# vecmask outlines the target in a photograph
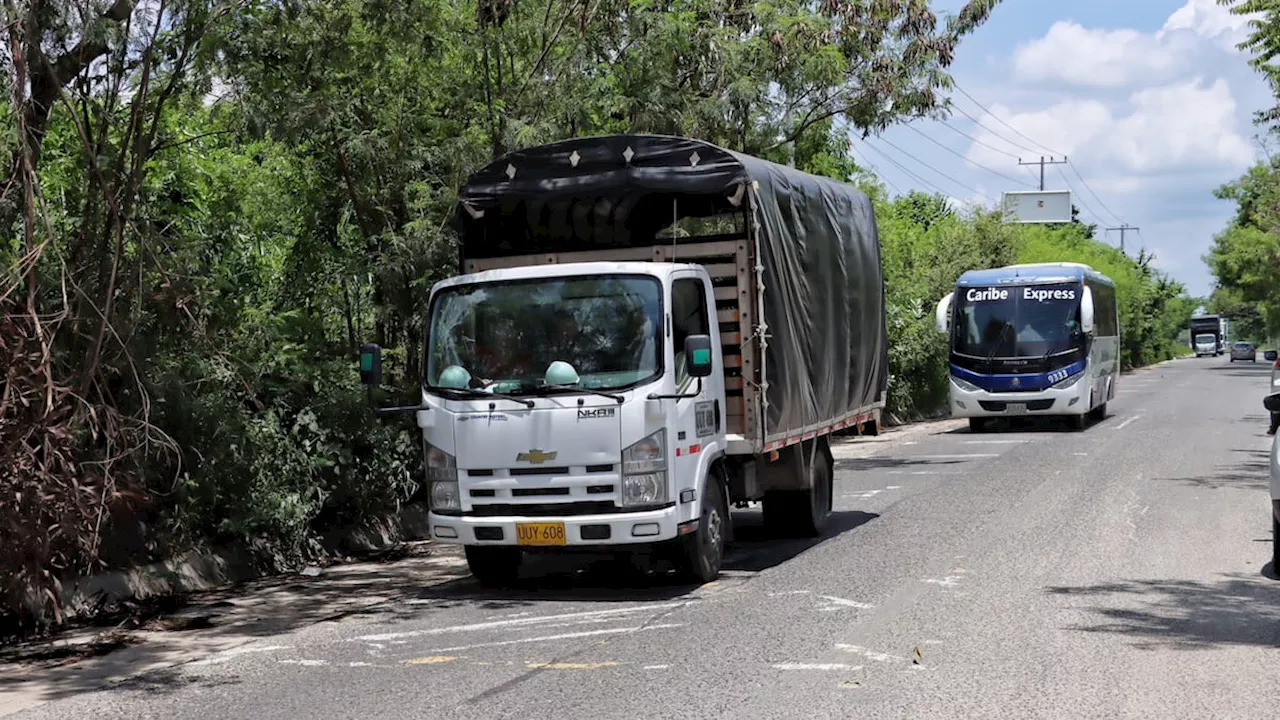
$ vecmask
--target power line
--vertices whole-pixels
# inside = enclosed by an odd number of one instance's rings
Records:
[[[1002,119],[958,85],[954,85],[955,89],[989,116],[1016,134],[1034,145],[1050,151],[1051,154],[1062,155],[1066,154],[1056,152],[1026,135]],[[1123,224],[1119,216],[1110,209],[1092,189],[1079,171],[1068,158],[1064,158],[1071,169],[1087,192],[1093,197],[1109,216]],[[984,129],[1013,146],[1038,152],[1006,137],[984,125],[978,120],[957,106],[953,106],[957,110]],[[1101,214],[1091,211],[1102,220]],[[1063,175],[1064,182],[1067,179]]]
[[[968,159],[962,154],[927,135],[917,128],[909,124],[905,126],[939,147],[967,162],[971,162],[975,166],[995,175],[999,176],[1011,182],[1026,185],[1030,185],[1024,181],[1020,181],[1005,174]]]
[[[914,161],[920,165],[943,177],[948,177],[945,174],[900,148],[890,141],[882,137],[876,138],[885,143],[898,152]],[[971,192],[989,202],[994,202],[982,192],[955,179],[956,178],[947,178],[955,184]]]
[[[962,136],[974,143],[982,146],[1013,159],[1017,160],[1018,156],[989,144],[967,133],[952,126],[945,122],[940,122],[941,125]]]
[[[1012,147],[1035,154],[1039,154],[1042,150],[1027,146],[1004,136],[999,132],[983,124],[982,121],[974,117],[958,106],[952,104],[952,108],[973,122],[982,129],[990,133],[995,137],[1007,143]],[[1016,159],[1018,156],[1001,150],[996,150]]]
[[[939,194],[948,196],[951,194],[918,175],[898,162],[882,150],[872,145],[864,140],[864,147],[873,151],[901,171],[911,179]]]
[[[1041,144],[1027,136],[997,116],[989,109],[980,103],[962,88],[953,84],[953,87],[986,113],[991,117],[1027,141],[1040,146],[1044,150],[1053,155],[1066,155]]]
[[[1076,167],[1068,161],[1068,166],[1080,181],[1081,183],[1089,193],[1112,219],[1123,224],[1124,224],[1120,217],[1111,210],[1091,188],[1084,179],[1082,175]]]
[[[861,159],[872,172],[876,178],[884,182],[900,196],[906,194],[902,190],[880,171],[878,167],[867,158]],[[857,151],[850,149],[856,160],[859,160]]]
[[[1059,175],[1067,186],[1074,194],[1072,201],[1074,203],[1078,202],[1081,207],[1097,220],[1107,222],[1106,218],[1096,211],[1089,205],[1085,202],[1084,198],[1075,193],[1075,189],[1070,182],[1061,169],[1055,168],[1055,170]]]

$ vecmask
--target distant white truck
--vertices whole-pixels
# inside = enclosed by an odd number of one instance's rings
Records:
[[[725,544],[733,537],[729,507],[762,500],[765,522],[788,536],[821,534],[832,508],[833,462],[828,437],[843,428],[875,433],[887,390],[888,358],[879,242],[870,199],[853,187],[685,138],[612,136],[571,140],[514,153],[479,171],[461,190],[458,222],[464,275],[437,283],[431,290],[422,403],[415,410],[426,452],[431,534],[438,542],[463,544],[472,573],[486,585],[512,581],[527,552],[659,550],[693,581],[708,582],[719,575]],[[381,349],[365,345],[361,364],[366,385],[380,382]]]

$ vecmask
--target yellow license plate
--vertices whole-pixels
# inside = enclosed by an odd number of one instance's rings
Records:
[[[517,523],[516,527],[518,544],[529,546],[566,546],[566,531],[564,522],[548,522],[546,523]]]

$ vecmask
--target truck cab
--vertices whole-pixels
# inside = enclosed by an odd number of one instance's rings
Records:
[[[1197,357],[1204,356],[1216,356],[1218,353],[1218,341],[1216,336],[1212,334],[1197,334],[1194,339],[1194,349]]]
[[[463,275],[437,284],[431,295],[423,407],[417,414],[429,461],[431,530],[438,540],[466,544],[474,566],[503,561],[501,548],[656,543],[675,539],[699,520],[700,479],[709,475],[705,466],[725,452],[724,381],[713,369],[723,367],[718,326],[707,322],[714,299],[706,270],[698,265],[637,262],[598,262],[515,268]]]

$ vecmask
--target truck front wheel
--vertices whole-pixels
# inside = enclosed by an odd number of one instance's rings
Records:
[[[701,514],[697,531],[680,539],[680,548],[676,563],[679,574],[698,584],[711,582],[719,577],[730,520],[718,477],[714,474],[709,477],[702,497]]]
[[[826,526],[832,507],[833,471],[826,452],[819,448],[814,458],[810,471],[810,489],[799,491],[776,491],[767,493],[763,502],[764,522],[775,534],[787,537],[819,537]]]
[[[487,587],[504,587],[509,585],[517,578],[522,559],[522,552],[519,548],[502,546],[465,546],[465,554],[470,571],[480,584]]]

